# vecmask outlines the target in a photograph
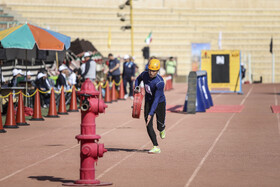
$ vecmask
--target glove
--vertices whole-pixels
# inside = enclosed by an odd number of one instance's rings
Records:
[[[139,93],[140,91],[140,87],[138,86],[136,86],[134,90],[135,93]]]

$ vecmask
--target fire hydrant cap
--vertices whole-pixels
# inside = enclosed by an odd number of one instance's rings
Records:
[[[78,91],[77,93],[78,95],[85,94],[91,95],[93,96],[97,96],[99,95],[99,91],[96,90],[94,84],[88,79],[87,78],[83,84],[82,83],[81,91]]]

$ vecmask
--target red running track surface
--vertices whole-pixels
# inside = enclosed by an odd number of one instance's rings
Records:
[[[215,105],[206,110],[207,113],[238,113],[242,112],[242,111],[244,107],[243,105]],[[183,105],[167,105],[166,107],[166,111],[169,112],[176,112],[178,113],[183,111]],[[279,106],[279,110],[280,112],[280,108]]]

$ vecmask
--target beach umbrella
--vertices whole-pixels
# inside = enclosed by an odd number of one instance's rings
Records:
[[[67,50],[70,46],[71,42],[71,38],[68,36],[41,27],[26,23],[27,24],[18,25],[2,31],[0,31],[0,47],[5,51],[6,59],[16,59],[20,58],[26,60],[30,59],[28,57],[36,58],[39,50],[40,52],[49,51],[54,51],[58,52]],[[27,64],[26,69],[27,71]]]

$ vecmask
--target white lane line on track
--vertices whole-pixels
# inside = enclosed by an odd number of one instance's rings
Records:
[[[81,144],[78,144],[66,149],[65,149],[50,156],[44,159],[27,166],[16,171],[0,179],[0,182],[5,180],[25,170],[32,167],[37,165],[57,156],[64,152],[74,148],[80,145]],[[110,133],[120,127],[122,127],[128,124],[133,121],[135,120],[133,119],[130,120],[114,128],[109,130],[109,131],[102,133],[101,136],[103,136]],[[42,136],[42,135],[34,137],[25,139],[20,142],[25,141],[31,140],[33,139]],[[130,157],[129,155],[129,157],[126,157],[122,160],[125,160]],[[143,146],[141,147],[145,147],[149,142]],[[57,130],[62,129],[60,128],[56,129],[54,130]],[[47,134],[49,133],[45,133],[43,135]]]
[[[220,139],[223,134],[227,129],[232,119],[236,114],[237,113],[233,113],[227,121],[221,132],[219,134],[213,143],[196,168],[189,179],[185,185],[185,187],[189,187],[192,182],[197,175],[199,171],[202,167],[208,157],[209,156],[216,145],[217,143]],[[245,97],[241,102],[240,105],[244,104],[246,100],[251,93],[253,88],[253,85]]]
[[[28,141],[42,136],[46,136],[45,135],[53,133],[55,131],[57,131],[61,129],[63,129],[66,127],[61,127],[56,129],[55,129],[50,132],[48,132],[41,134],[37,136],[29,137],[31,138],[22,139],[18,142],[15,142],[8,145],[5,145],[2,147],[0,149],[3,149],[4,151],[8,148],[12,148],[10,147],[14,145],[19,145],[17,144]]]
[[[248,97],[251,93],[253,89],[254,85],[253,84],[249,91],[245,97],[241,102],[240,105],[243,105]]]
[[[135,152],[133,153],[131,153],[115,164],[107,169],[102,173],[98,176],[97,175],[97,179],[99,179],[105,175],[107,173],[116,167],[124,161],[126,160],[135,154],[136,154]],[[184,119],[188,116],[184,116],[186,117],[182,118],[176,122],[176,123],[166,130],[168,132],[176,126],[183,120],[186,120]],[[147,143],[137,149],[142,149],[150,143],[150,141],[147,142]],[[218,95],[215,97],[212,98],[215,99],[221,95],[220,93],[219,95]]]
[[[25,170],[32,167],[44,162],[45,161],[46,161],[59,155],[62,153],[63,153],[76,147],[80,146],[80,144],[77,144],[71,147],[60,151],[44,159],[29,165],[14,172],[0,179],[0,182],[5,180]],[[118,128],[123,126],[129,123],[135,119],[131,119],[133,120],[130,120],[122,124],[117,127],[110,130],[101,134],[101,136],[103,136],[117,129]]]
[[[76,145],[71,147],[58,152],[44,159],[39,161],[27,166],[12,173],[11,174],[4,177],[0,179],[0,183],[1,182],[21,172],[27,169],[37,165],[45,161],[55,157],[56,156],[60,155],[60,154],[73,148],[79,145]]]
[[[276,113],[277,122],[278,128],[278,132],[280,136],[280,124],[279,113]],[[274,93],[275,102],[275,106],[279,105],[278,104],[277,93],[275,86],[274,88],[274,91],[275,95]]]
[[[113,169],[124,161],[126,160],[135,154],[136,154],[136,152],[132,152],[134,153],[131,153],[115,164],[107,169],[96,178],[99,179],[105,175],[107,173]],[[176,122],[176,123],[166,130],[168,132],[173,128],[178,125],[181,121],[186,120],[184,119],[188,117],[186,116],[183,118],[182,118]],[[149,141],[143,145],[137,149],[142,149],[150,143],[152,142],[150,141]]]
[[[64,152],[74,148],[80,145],[81,144],[78,144],[71,147],[58,152],[44,159],[27,166],[12,173],[11,174],[4,177],[0,179],[0,182],[5,180],[27,169],[37,165],[41,163],[57,156]],[[127,156],[119,162],[114,165],[113,166],[109,168],[100,175],[99,176],[98,178],[102,177],[105,174],[118,165],[123,161],[127,159],[132,156],[135,153],[132,153],[132,155],[129,155]],[[134,119],[133,119],[121,124],[121,125],[110,130],[101,134],[101,136],[103,136],[117,129],[118,128],[123,126],[131,122],[132,121],[134,121]],[[187,116],[183,118],[175,123],[174,125],[167,129],[167,131],[172,129],[173,128],[180,122],[186,118]],[[139,148],[142,149],[150,142],[150,141],[144,145]],[[34,138],[29,138],[25,140],[27,141]],[[219,94],[217,97],[220,96]],[[57,130],[59,129],[54,129]],[[46,132],[45,134],[47,134]]]
[[[202,159],[197,167],[189,179],[185,186],[186,187],[190,186],[190,185],[193,180],[197,175],[197,174],[201,168],[205,161],[212,151],[219,140],[220,138],[223,134],[227,128],[231,120],[235,115],[237,113],[232,114],[231,116],[222,130],[219,134],[218,136],[213,143],[205,155]]]

